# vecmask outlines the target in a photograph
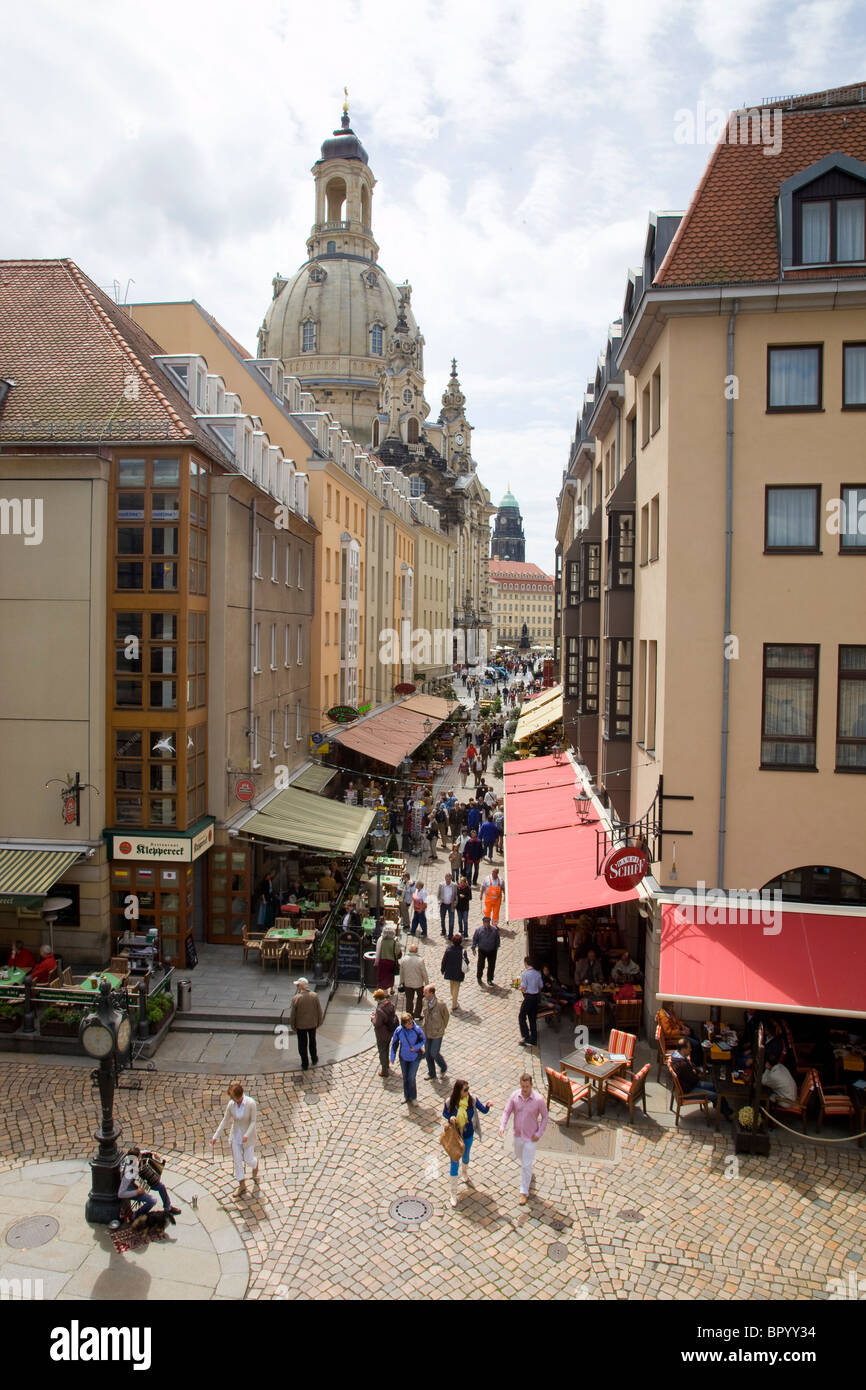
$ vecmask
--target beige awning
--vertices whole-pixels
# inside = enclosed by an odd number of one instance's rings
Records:
[[[38,907],[38,900],[46,896],[49,889],[80,857],[81,850],[53,850],[10,848],[1,848],[0,853],[0,906]]]
[[[264,809],[254,814],[242,827],[241,834],[278,841],[302,847],[328,850],[347,855],[354,854],[369,831],[375,816],[375,810],[346,805],[290,786],[273,798]]]
[[[400,702],[400,708],[415,712],[439,722],[443,722],[450,716],[452,712],[460,707],[460,701],[449,701],[444,698],[430,695],[416,694]]]
[[[533,734],[542,730],[563,717],[563,697],[562,686],[558,685],[528,703],[519,717],[514,737],[514,743],[522,742]]]
[[[315,793],[320,793],[336,775],[338,769],[319,764],[312,764],[301,773],[291,784],[295,788]]]

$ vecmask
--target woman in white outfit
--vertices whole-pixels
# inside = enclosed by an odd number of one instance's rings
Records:
[[[228,1091],[229,1099],[223,1118],[211,1141],[215,1145],[217,1137],[231,1123],[231,1142],[234,1165],[234,1177],[240,1183],[233,1197],[239,1198],[246,1194],[245,1165],[252,1168],[252,1183],[259,1185],[258,1161],[255,1153],[256,1121],[257,1108],[254,1098],[245,1095],[243,1086],[238,1082],[231,1085]]]

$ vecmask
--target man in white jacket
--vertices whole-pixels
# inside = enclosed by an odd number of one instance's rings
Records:
[[[409,945],[407,954],[400,961],[400,974],[401,984],[406,996],[406,1010],[416,1018],[421,1017],[422,1007],[423,989],[430,981],[425,963],[419,958],[417,941],[412,941]]]
[[[252,1168],[252,1182],[259,1186],[258,1162],[255,1151],[257,1105],[254,1098],[245,1094],[241,1083],[237,1082],[228,1087],[229,1100],[222,1120],[211,1140],[212,1145],[226,1126],[231,1124],[231,1142],[234,1165],[234,1176],[239,1185],[234,1194],[235,1199],[246,1194],[245,1166]]]

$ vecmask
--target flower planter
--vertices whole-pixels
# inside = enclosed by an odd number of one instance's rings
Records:
[[[0,1018],[0,1033],[11,1033],[16,1032],[20,1029],[24,1016],[15,1018]]]
[[[65,1023],[58,1020],[41,1021],[39,1031],[41,1036],[72,1037],[77,1037],[79,1032],[79,1023],[71,1024]]]
[[[769,1134],[766,1129],[757,1130],[744,1128],[740,1125],[739,1121],[735,1119],[734,1123],[735,1153],[748,1153],[768,1157],[770,1144]]]
[[[149,1021],[149,1028],[150,1035],[153,1036],[161,1032],[174,1016],[175,1010],[176,1009],[172,1008],[161,1016],[160,1021]]]

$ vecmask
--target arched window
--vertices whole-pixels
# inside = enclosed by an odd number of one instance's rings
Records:
[[[410,417],[407,424],[407,442],[411,444],[419,442],[419,427],[417,417]]]
[[[370,195],[366,185],[362,185],[361,192],[361,217],[362,225],[366,228],[370,228]]]
[[[380,324],[373,324],[370,330],[370,345],[371,353],[375,355],[382,355],[384,343],[384,327]]]
[[[373,420],[372,431],[372,441],[373,447],[378,447],[380,436],[380,427],[378,418]]]
[[[343,219],[343,215],[346,199],[346,184],[344,178],[336,178],[329,181],[326,191],[326,215],[328,223],[340,223]]]
[[[410,497],[415,498],[423,497],[425,493],[425,484],[424,479],[416,475],[412,475],[409,480],[410,484]]]
[[[326,252],[329,254],[336,254],[336,241],[328,241],[326,247]]]
[[[866,881],[855,873],[832,866],[802,866],[784,873],[766,883],[760,891],[764,892],[781,891],[783,901],[858,905],[866,903]]]
[[[316,322],[307,319],[302,325],[302,337],[301,348],[303,352],[314,352],[316,349]]]

